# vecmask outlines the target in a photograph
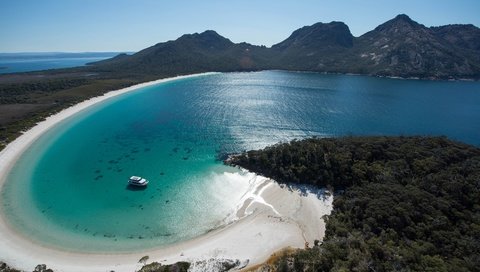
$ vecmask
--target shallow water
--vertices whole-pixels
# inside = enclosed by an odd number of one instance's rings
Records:
[[[91,251],[123,251],[164,245],[192,238],[226,222],[244,194],[254,186],[251,174],[240,172],[234,168],[224,166],[216,159],[223,154],[260,148],[282,141],[312,136],[373,135],[446,135],[454,139],[480,146],[480,84],[476,82],[451,82],[387,79],[357,76],[267,71],[265,72],[219,74],[179,80],[145,88],[104,102],[64,122],[46,134],[25,153],[9,175],[9,181],[2,192],[2,204],[7,217],[16,228],[42,243],[69,249]],[[151,180],[146,190],[133,190],[125,185],[130,175],[139,175]]]

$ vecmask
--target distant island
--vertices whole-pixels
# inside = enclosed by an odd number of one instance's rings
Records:
[[[234,43],[211,30],[198,34],[186,34],[175,40],[157,44],[131,55],[120,54],[110,59],[92,63],[88,66],[32,72],[0,75],[0,149],[24,131],[53,113],[90,98],[118,89],[145,82],[173,76],[215,71],[222,72],[271,70],[272,69],[329,73],[348,73],[377,76],[431,79],[480,79],[480,29],[473,25],[449,25],[437,27],[427,27],[414,21],[406,15],[399,15],[359,37],[354,37],[350,32],[348,26],[341,22],[319,23],[296,30],[285,40],[269,48],[245,43]]]

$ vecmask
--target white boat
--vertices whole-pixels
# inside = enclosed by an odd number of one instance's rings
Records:
[[[138,176],[131,176],[129,180],[128,179],[128,184],[136,186],[147,186],[148,182],[146,179]]]

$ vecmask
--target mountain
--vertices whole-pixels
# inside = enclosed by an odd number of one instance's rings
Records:
[[[465,25],[460,25],[449,25],[437,27],[431,27],[431,29],[436,36],[445,40],[446,41],[459,48],[473,50],[479,52],[480,50],[480,29],[471,24]]]
[[[345,48],[349,48],[353,46],[353,40],[354,38],[347,25],[342,22],[332,22],[330,23],[317,23],[311,26],[305,26],[293,32],[290,37],[280,43],[272,46],[273,49],[284,51],[299,49],[317,49],[322,46],[325,49],[338,48],[342,47]]]
[[[441,32],[417,23],[405,15],[401,15],[379,26],[373,30],[357,38],[354,50],[353,58],[361,70],[370,74],[379,75],[407,77],[432,77],[436,78],[457,77],[478,77],[480,70],[480,62],[472,50],[459,46],[458,38],[449,40],[442,37]],[[457,26],[462,30],[466,26]],[[475,43],[474,38],[469,40]]]
[[[270,48],[243,43],[235,43],[211,30],[200,33],[183,35],[176,40],[157,44],[132,55],[120,55],[111,59],[94,63],[91,69],[101,72],[124,73],[131,75],[150,75],[154,77],[210,71],[246,71],[270,69],[295,70],[340,73],[352,73],[385,76],[431,78],[469,78],[480,79],[480,29],[472,25],[449,25],[430,28],[416,22],[406,15],[401,14],[359,37],[354,37],[346,24],[341,22],[319,23],[296,30],[286,39]]]
[[[185,74],[212,71],[230,71],[257,70],[267,68],[263,65],[269,61],[261,56],[267,55],[267,48],[244,43],[235,44],[212,30],[208,30],[202,33],[187,34],[182,36],[176,40],[157,44],[153,46],[140,51],[132,55],[119,55],[111,59],[93,63],[94,69],[100,70],[126,73],[133,74],[151,74],[158,75]]]
[[[344,55],[354,46],[354,38],[347,25],[341,22],[332,22],[330,23],[317,23],[311,26],[303,27],[295,31],[285,40],[272,46],[271,50],[275,52],[276,58],[275,63],[278,69],[303,70],[307,70],[332,71],[334,67],[346,65],[343,61]]]
[[[428,28],[414,21],[406,15],[401,14],[359,37],[353,37],[346,25],[340,22],[332,22],[328,24],[319,23],[294,31],[290,37],[281,43],[272,46],[272,50],[277,52],[277,69],[302,70],[325,72],[350,73],[384,76],[431,78],[480,78],[480,29],[472,25],[453,25]]]

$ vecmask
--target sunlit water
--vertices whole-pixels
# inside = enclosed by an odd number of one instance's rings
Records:
[[[278,142],[313,136],[326,137],[349,135],[446,135],[453,139],[480,146],[480,84],[476,82],[454,82],[384,79],[363,76],[327,75],[273,71],[265,72],[219,74],[180,80],[149,87],[109,100],[65,121],[42,137],[23,155],[10,174],[9,179],[2,192],[2,205],[9,221],[20,231],[42,243],[69,249],[91,251],[123,251],[165,245],[195,237],[225,223],[242,197],[252,186],[251,175],[223,165],[218,159],[223,154],[261,148]],[[142,175],[151,181],[146,190],[133,190],[127,186],[126,181],[130,175]]]

